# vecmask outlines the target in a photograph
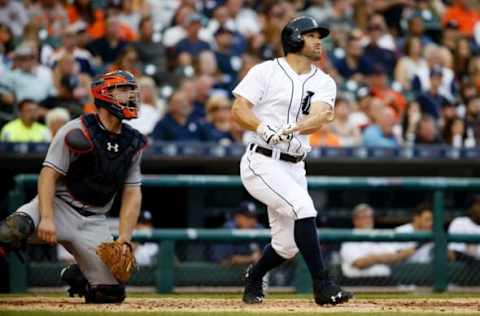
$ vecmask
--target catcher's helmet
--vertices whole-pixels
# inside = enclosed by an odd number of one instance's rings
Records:
[[[106,73],[95,78],[92,83],[91,89],[94,99],[95,105],[98,107],[102,107],[108,110],[112,114],[121,120],[122,119],[132,119],[138,117],[139,91],[135,77],[129,72],[121,70]],[[119,100],[116,96],[112,94],[113,89],[120,87],[126,87],[124,86],[131,87],[131,89],[128,93],[126,100]]]
[[[291,20],[283,29],[281,33],[281,38],[283,49],[285,54],[290,53],[294,53],[300,51],[304,45],[304,41],[302,35],[309,32],[317,31],[320,35],[321,38],[328,36],[330,32],[328,28],[321,26],[314,18],[307,16],[301,16]]]

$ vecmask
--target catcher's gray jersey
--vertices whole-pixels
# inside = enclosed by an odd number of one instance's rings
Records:
[[[72,120],[60,129],[52,141],[43,165],[54,169],[63,175],[67,173],[71,162],[73,162],[78,157],[71,152],[66,145],[64,140],[66,135],[70,130],[81,127],[81,122],[79,118],[78,119]],[[74,205],[76,207],[82,208],[90,212],[104,214],[109,211],[113,202],[113,198],[108,204],[103,207],[96,207],[83,204],[73,198],[66,188],[63,180],[61,177],[56,188],[56,197]],[[141,179],[140,164],[142,151],[140,151],[134,158],[126,178],[125,185],[141,185]]]
[[[55,189],[54,210],[54,220],[58,242],[63,246],[73,255],[81,270],[91,285],[105,284],[105,285],[118,283],[96,253],[96,247],[103,242],[108,242],[113,240],[107,223],[105,214],[110,210],[114,198],[103,207],[95,207],[83,204],[73,198],[66,188],[61,176]],[[67,173],[70,165],[77,157],[67,147],[64,140],[66,135],[70,130],[81,127],[81,119],[74,119],[60,129],[52,141],[43,165],[54,169],[63,175]],[[141,186],[141,176],[140,169],[141,151],[135,156],[124,185]],[[40,219],[38,195],[30,202],[21,207],[16,211],[27,213],[33,220],[37,229]],[[83,216],[72,208],[70,204],[96,214],[89,216]]]

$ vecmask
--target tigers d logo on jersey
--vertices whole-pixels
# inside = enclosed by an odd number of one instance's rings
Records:
[[[314,94],[314,92],[310,91],[306,91],[307,94],[303,99],[301,104],[302,114],[307,115],[310,113],[311,99]]]

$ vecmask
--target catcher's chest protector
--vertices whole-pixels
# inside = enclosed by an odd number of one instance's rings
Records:
[[[95,114],[89,114],[82,116],[81,120],[94,146],[93,150],[85,154],[81,155],[74,161],[70,165],[66,178],[66,185],[71,194],[82,203],[94,206],[105,206],[122,187],[124,183],[134,155],[146,145],[146,140],[144,136],[136,130],[125,124],[122,125],[122,134],[116,134],[106,131],[100,124]]]

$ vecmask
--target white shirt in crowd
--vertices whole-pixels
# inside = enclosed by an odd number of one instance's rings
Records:
[[[389,266],[384,264],[376,264],[364,269],[359,269],[354,267],[353,264],[357,259],[371,255],[376,255],[393,252],[392,246],[388,243],[368,242],[346,242],[341,244],[340,255],[342,264],[341,264],[343,275],[350,278],[361,277],[386,277],[390,275],[391,271]]]
[[[153,130],[158,121],[163,117],[165,111],[165,107],[158,108],[154,106],[143,104],[142,103],[139,109],[138,117],[135,119],[124,121],[129,125],[136,129],[144,135],[149,135]]]
[[[480,234],[480,226],[474,222],[468,217],[458,217],[453,220],[449,226],[448,233],[469,234]],[[454,250],[472,255],[479,259],[480,259],[480,245],[476,244],[477,245],[471,245],[464,243],[449,243],[449,250]],[[473,253],[467,250],[471,246]]]
[[[155,257],[159,251],[159,247],[157,243],[147,243],[143,244],[139,244],[135,249],[135,258],[138,265],[143,266],[152,266],[155,261]]]
[[[433,250],[433,243],[427,243],[422,246],[411,256],[407,260],[407,262],[414,263],[426,263],[431,262],[432,258]],[[395,228],[395,231],[399,233],[412,233],[416,231],[411,223],[406,224],[402,225]],[[402,243],[396,243],[397,251],[408,248],[415,247],[417,243],[415,242],[404,242]]]
[[[252,109],[258,119],[274,128],[279,129],[289,123],[300,121],[306,116],[302,113],[302,104],[309,95],[310,103],[322,101],[334,107],[336,95],[336,85],[334,79],[312,64],[309,73],[298,75],[289,65],[285,58],[279,58],[263,62],[252,67],[244,78],[232,92],[236,95],[242,96],[254,105]],[[295,155],[303,155],[311,150],[307,135],[297,135],[288,143],[284,142],[273,146],[269,145],[259,136],[255,132],[247,131],[245,138],[261,146],[275,149]]]

